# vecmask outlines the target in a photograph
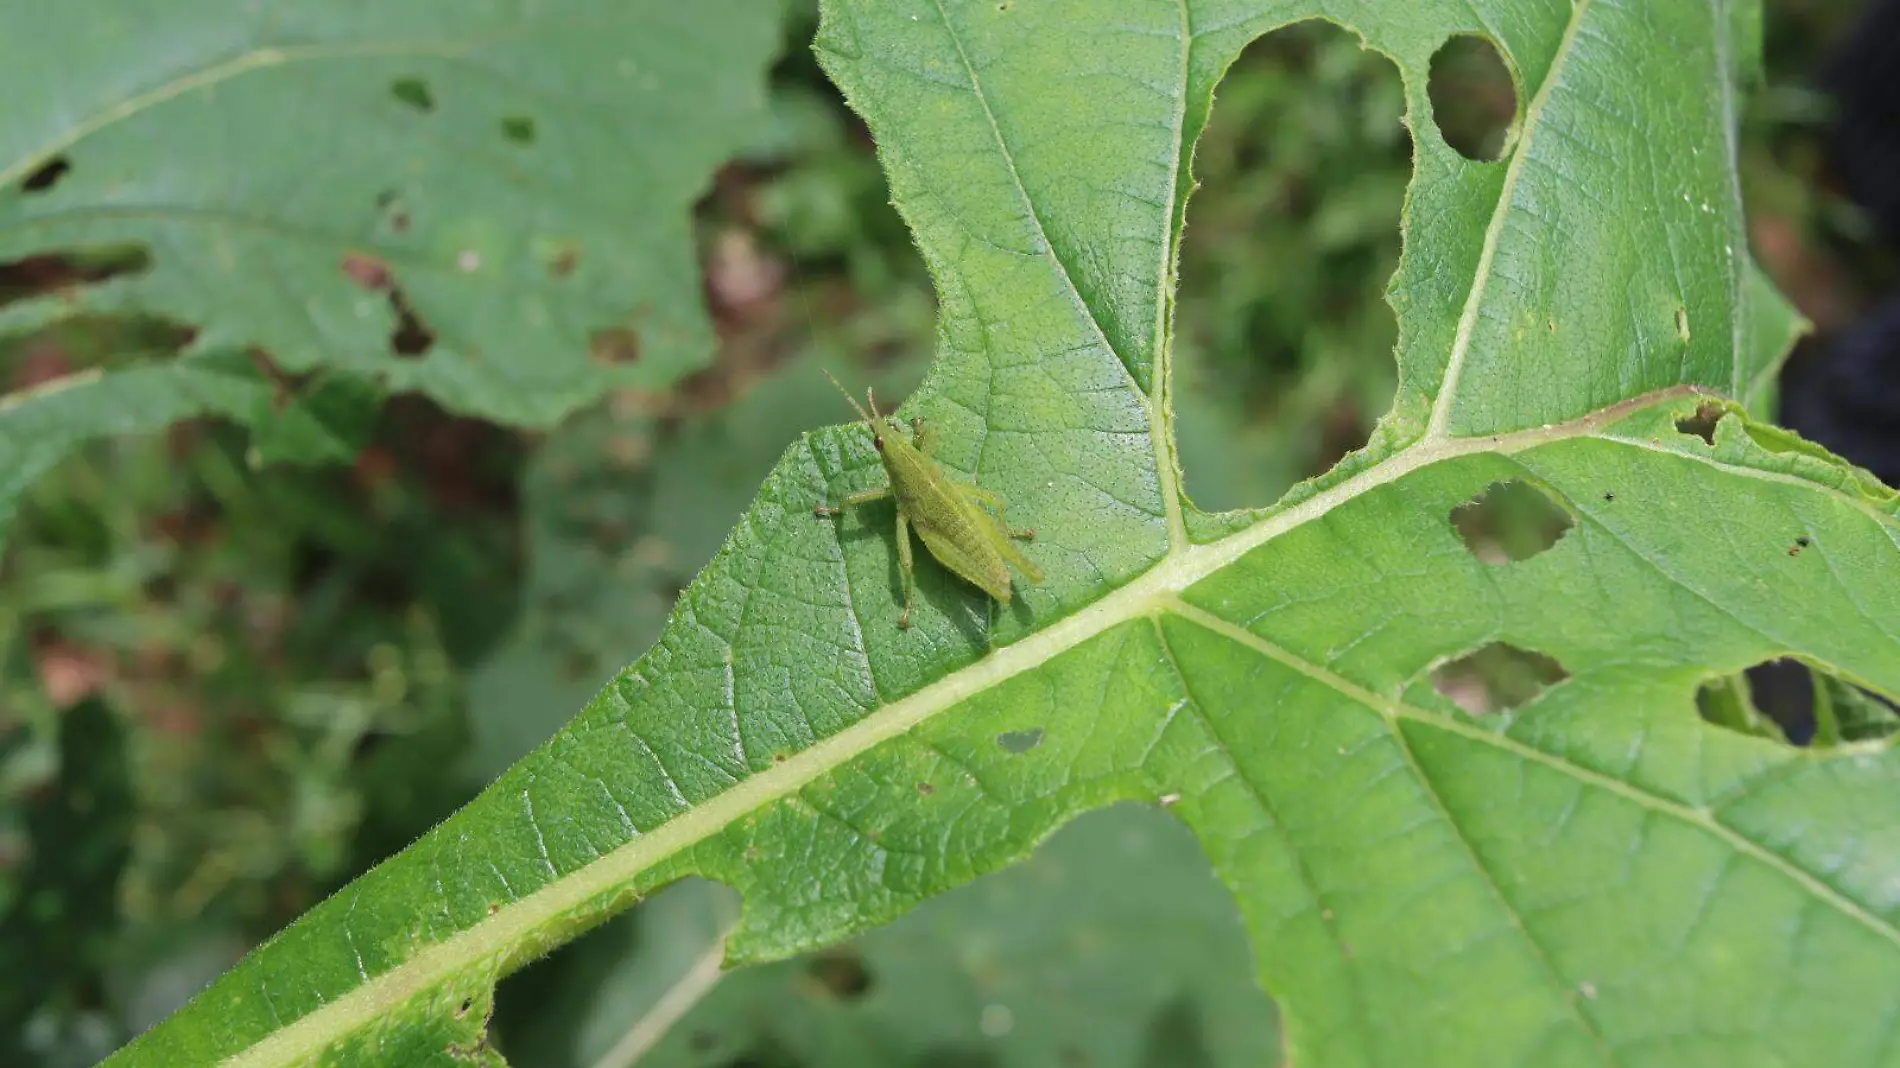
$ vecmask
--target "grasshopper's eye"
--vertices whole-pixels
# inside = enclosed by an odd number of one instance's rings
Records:
[[[875,449],[882,451],[884,447],[884,441],[881,434],[874,430],[873,433],[873,443]]]

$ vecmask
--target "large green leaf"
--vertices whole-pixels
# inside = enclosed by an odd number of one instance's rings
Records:
[[[208,0],[164,4],[112,0],[84,5],[12,4],[0,16],[0,66],[9,104],[0,132],[0,262],[55,255],[73,258],[73,285],[0,304],[0,338],[88,314],[157,316],[196,331],[181,357],[89,381],[83,409],[50,438],[0,406],[0,508],[9,507],[20,474],[50,465],[67,440],[140,428],[183,415],[217,414],[271,429],[287,405],[339,376],[390,391],[423,391],[454,409],[514,424],[547,424],[616,385],[663,386],[705,360],[711,344],[694,265],[690,210],[714,168],[755,136],[764,119],[764,69],[777,43],[778,6],[723,0],[681,5],[650,0],[555,0],[537,5],[309,0],[264,5]],[[207,368],[200,363],[252,348],[268,353],[273,373]]]
[[[1074,814],[1124,799],[1163,802],[1191,828],[1242,909],[1261,982],[1280,1002],[1293,1064],[1900,1064],[1889,1003],[1900,974],[1900,765],[1884,742],[1806,752],[1704,723],[1693,708],[1699,682],[1791,654],[1882,696],[1900,696],[1900,503],[1861,472],[1745,415],[1795,325],[1747,260],[1731,149],[1738,85],[1750,75],[1752,9],[1703,4],[1436,2],[1325,5],[1400,66],[1418,155],[1398,278],[1399,398],[1370,444],[1331,473],[1260,512],[1207,517],[1181,499],[1169,415],[1169,300],[1191,149],[1222,71],[1248,39],[1313,9],[1246,1],[833,0],[818,39],[827,67],[867,120],[943,296],[940,357],[906,411],[934,423],[946,465],[1001,492],[1039,534],[1031,551],[1049,578],[1002,610],[925,562],[915,626],[899,631],[889,510],[817,523],[811,506],[881,477],[862,428],[818,430],[792,445],[719,555],[685,593],[658,644],[466,810],[278,936],[173,1019],[122,1052],[119,1064],[445,1063],[490,1057],[480,1035],[496,977],[669,881],[701,874],[742,893],[731,957],[759,961],[837,939],[1020,857]],[[1499,163],[1464,161],[1436,136],[1424,87],[1433,50],[1459,31],[1493,37],[1519,79],[1520,119]],[[1430,681],[1445,662],[1505,646],[1554,660],[1566,677],[1511,711],[1467,715]],[[1553,544],[1475,553],[1451,515],[1499,481],[1546,500],[1566,529]]]

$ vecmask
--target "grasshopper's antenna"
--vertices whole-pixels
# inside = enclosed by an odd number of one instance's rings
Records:
[[[831,382],[866,425],[875,426],[872,416],[861,406],[827,369],[820,368],[822,372]],[[867,389],[867,400],[870,394]],[[873,403],[873,412],[876,407]]]
[[[882,413],[878,411],[874,395],[873,387],[867,386],[866,393],[866,400],[874,417],[879,421],[883,420]]]

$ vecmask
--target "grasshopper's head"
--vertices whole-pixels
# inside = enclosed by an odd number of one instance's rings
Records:
[[[873,390],[867,386],[866,395],[867,413],[866,406],[860,406],[857,402],[827,369],[825,375],[845,398],[872,434],[874,447],[881,452],[885,447],[886,442],[885,435],[886,431],[900,431],[899,426],[894,419],[884,416],[877,408]]]

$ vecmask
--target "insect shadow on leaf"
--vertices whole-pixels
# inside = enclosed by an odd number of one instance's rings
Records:
[[[955,482],[930,458],[930,441],[922,419],[911,420],[912,438],[906,441],[896,420],[879,413],[872,390],[866,389],[866,406],[860,406],[832,375],[825,373],[868,428],[889,482],[885,486],[848,495],[836,506],[815,505],[814,514],[822,519],[837,515],[847,508],[891,498],[896,505],[896,543],[905,604],[896,624],[901,630],[909,626],[913,599],[914,573],[910,534],[914,529],[932,556],[947,569],[1003,605],[1012,602],[1011,566],[1031,584],[1042,581],[1041,571],[1011,541],[1033,539],[1032,529],[1015,530],[1008,528],[1004,501],[993,492]]]

